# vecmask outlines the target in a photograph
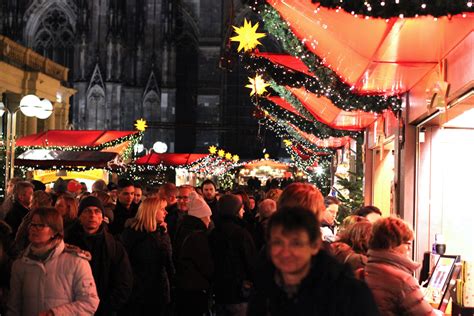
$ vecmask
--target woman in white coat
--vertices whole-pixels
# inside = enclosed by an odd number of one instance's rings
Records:
[[[94,280],[89,263],[90,255],[76,247],[65,245],[63,239],[63,223],[61,215],[53,208],[40,208],[34,211],[28,230],[28,236],[30,243],[21,257],[15,261],[13,265],[10,285],[11,289],[7,307],[7,315],[36,315],[43,316],[76,315],[93,315],[99,305],[99,301]]]

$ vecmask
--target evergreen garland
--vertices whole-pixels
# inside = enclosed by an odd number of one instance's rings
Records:
[[[299,99],[294,96],[291,92],[284,88],[273,84],[271,84],[271,88],[294,107],[299,113],[303,115],[306,120],[292,113],[282,109],[281,111],[285,111],[287,116],[293,121],[290,121],[302,130],[306,132],[311,133],[318,137],[323,139],[331,137],[351,136],[352,137],[357,136],[360,132],[332,128],[324,123],[317,120],[309,112],[300,101]],[[272,107],[265,103],[265,105],[275,111],[278,111],[281,107],[273,105]]]
[[[328,91],[324,87],[321,81],[316,78],[271,62],[271,61],[264,57],[248,54],[242,55],[242,61],[244,64],[246,69],[259,74],[264,73],[269,77],[277,84],[281,86],[287,86],[295,88],[303,87],[307,90],[319,96],[324,96],[329,97]],[[334,103],[334,100],[330,98],[337,107],[345,111],[363,110],[377,113],[381,113],[388,108],[390,108],[395,112],[400,110],[399,103],[391,101],[398,98],[393,96],[389,97],[372,95],[359,95],[360,102],[346,103],[342,105],[339,103]],[[386,102],[379,102],[380,98],[388,100]],[[395,108],[392,104],[396,104]]]
[[[340,79],[338,75],[331,69],[323,64],[325,63],[317,56],[309,51],[289,28],[287,23],[283,21],[278,12],[269,5],[263,5],[258,11],[263,18],[265,30],[279,40],[285,50],[290,54],[302,60],[312,73],[319,84],[314,83],[310,84],[312,91],[319,95],[324,96],[331,100],[333,104],[342,109],[348,111],[355,109],[362,110],[368,112],[380,112],[385,109],[390,108],[394,111],[400,110],[401,106],[401,99],[397,96],[377,96],[361,95],[354,92],[354,89]],[[272,77],[275,81],[276,74]]]
[[[474,11],[472,1],[468,0],[319,0],[311,0],[312,3],[319,3],[320,6],[332,9],[336,9],[340,8],[349,13],[385,19],[397,17],[411,18],[414,17],[430,15],[434,17],[449,16]]]

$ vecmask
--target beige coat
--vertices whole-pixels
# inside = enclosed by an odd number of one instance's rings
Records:
[[[394,252],[386,250],[369,250],[368,255],[368,261],[365,270],[365,280],[372,292],[381,315],[388,316],[398,316],[402,315],[421,316],[435,315],[433,308],[424,298],[417,281],[412,274],[419,265],[408,258]]]
[[[86,257],[82,253],[65,249],[65,245],[62,240],[49,257],[43,262],[38,261],[28,258],[30,247],[26,249],[24,256],[16,260],[13,265],[11,279],[11,289],[7,307],[7,315],[23,315],[28,316],[37,315],[42,311],[52,310],[55,316],[68,315],[93,315],[99,304],[99,300],[90,266]]]

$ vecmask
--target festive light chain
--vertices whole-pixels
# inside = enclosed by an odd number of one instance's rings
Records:
[[[324,91],[324,95],[340,108],[346,110],[357,108],[368,112],[372,111],[379,112],[383,109],[390,108],[395,111],[401,108],[401,99],[397,96],[376,96],[360,95],[354,92],[352,87],[342,81],[338,75],[331,69],[325,65],[322,59],[310,52],[289,28],[287,23],[283,21],[278,12],[269,5],[263,5],[256,9],[262,17],[264,21],[264,28],[272,35],[279,40],[285,50],[292,55],[302,60],[319,82],[320,90]]]
[[[273,131],[282,139],[292,139],[296,143],[302,144],[306,147],[316,152],[322,152],[328,154],[333,154],[335,149],[329,148],[319,147],[312,143],[310,141],[303,137],[283,120],[269,116],[268,116],[262,121],[268,129]]]
[[[258,105],[263,109],[275,116],[287,120],[305,132],[313,134],[319,138],[325,139],[331,137],[339,137],[348,136],[355,137],[361,132],[350,131],[335,129],[323,123],[316,120],[310,121],[311,120],[306,120],[291,112],[283,109],[266,99],[260,99]],[[283,93],[281,95],[284,99],[294,106],[297,111],[303,110],[303,111],[299,113],[304,113],[304,107],[299,100],[290,93],[286,94],[283,90],[278,90]]]
[[[35,149],[45,149],[67,151],[99,151],[103,149],[115,146],[127,141],[129,141],[135,144],[143,137],[143,131],[135,134],[129,135],[119,138],[113,140],[96,146],[50,146],[46,145],[36,146],[18,146],[18,149],[24,150]],[[129,148],[133,149],[133,146],[129,146]]]
[[[396,17],[405,18],[409,18],[430,15],[434,17],[449,16],[474,11],[473,5],[473,1],[469,0],[451,0],[447,1],[419,0],[369,0],[361,1],[347,0],[343,1],[339,0],[310,0],[314,3],[319,3],[320,6],[332,9],[341,9],[353,15],[361,15],[370,17],[387,19]]]
[[[269,115],[261,120],[269,130],[273,131],[279,137],[286,140],[291,139],[290,143],[294,143],[297,145],[301,145],[309,149],[314,152],[318,152],[330,155],[334,154],[335,149],[331,148],[319,147],[302,136],[296,131],[292,131],[291,127],[287,128],[287,123],[283,120],[277,119]]]
[[[309,168],[314,165],[314,163],[318,161],[318,157],[315,155],[311,156],[307,159],[306,160],[302,159],[300,155],[291,148],[291,146],[285,146],[285,149],[290,156],[291,159],[294,163],[296,167],[307,175],[310,173]]]
[[[309,76],[305,74],[274,63],[264,57],[257,56],[250,54],[241,55],[242,62],[248,71],[265,74],[271,78],[275,84],[282,86],[288,86],[296,88],[304,87],[307,90],[319,96],[326,96],[332,101],[335,106],[345,111],[362,110],[368,112],[380,113],[389,108],[395,112],[400,110],[401,103],[392,100],[398,100],[398,97],[393,96],[361,95],[358,96],[359,102],[344,102],[346,103],[336,102],[339,98],[332,97],[328,92],[326,85],[315,77]],[[335,85],[332,89],[346,89],[344,86]],[[380,98],[385,101],[380,103]]]

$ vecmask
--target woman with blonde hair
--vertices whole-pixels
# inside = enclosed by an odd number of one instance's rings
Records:
[[[126,308],[126,314],[135,315],[165,315],[170,300],[170,281],[174,273],[174,267],[172,261],[171,244],[170,239],[166,231],[162,225],[166,213],[165,208],[167,204],[165,199],[157,197],[149,197],[144,200],[139,207],[135,217],[126,221],[125,228],[120,237],[128,253],[134,276],[134,284],[132,293]]]
[[[369,243],[368,260],[365,270],[365,280],[372,292],[381,315],[393,316],[398,315],[436,315],[435,311],[428,302],[424,300],[423,294],[419,287],[417,280],[413,277],[413,273],[420,265],[410,259],[414,233],[410,226],[406,222],[401,219],[393,217],[379,219],[374,223],[372,231],[372,236]]]

